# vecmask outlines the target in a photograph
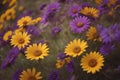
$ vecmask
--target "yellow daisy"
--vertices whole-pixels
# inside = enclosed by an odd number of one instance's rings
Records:
[[[17,5],[17,0],[11,0],[9,3],[9,7],[14,6],[12,5]]]
[[[20,27],[24,27],[30,25],[31,25],[32,18],[29,16],[24,16],[26,17],[22,17],[19,21],[18,19],[17,25]]]
[[[93,7],[85,7],[79,12],[85,15],[90,17],[97,18],[99,17],[99,10]]]
[[[40,17],[37,18],[32,20],[32,24],[35,24],[41,21],[43,19]]]
[[[36,69],[35,68],[31,69],[23,70],[21,74],[19,79],[22,80],[41,80],[42,79],[41,72],[36,72]]]
[[[65,51],[66,55],[68,55],[74,57],[81,55],[82,53],[86,51],[86,49],[88,46],[86,41],[78,39],[77,41],[76,39],[72,41],[66,46]]]
[[[12,31],[11,30],[7,31],[3,36],[3,40],[5,41],[8,41],[10,36],[12,35]]]
[[[57,59],[56,68],[58,69],[64,66],[65,62],[64,60]]]
[[[89,73],[92,73],[93,74],[99,71],[101,70],[99,69],[103,68],[101,67],[105,65],[103,64],[104,60],[104,57],[98,52],[89,52],[91,53],[87,54],[84,56],[83,57],[81,60],[81,64],[80,64],[85,72],[86,70],[88,74]]]
[[[15,14],[16,12],[14,8],[12,8],[8,9],[5,13],[7,21],[8,20],[14,19],[15,18]]]
[[[23,11],[24,9],[24,7],[23,6],[19,6],[18,9],[19,11]]]
[[[109,0],[108,4],[109,8],[110,6],[115,4],[117,1],[118,0]]]
[[[26,32],[26,29],[24,28],[19,28],[15,30],[15,33],[24,32]]]
[[[40,44],[42,43],[36,44],[36,43],[32,45],[31,44],[28,48],[27,46],[27,50],[25,52],[26,54],[25,55],[27,59],[33,60],[44,59],[45,56],[48,56],[49,51],[49,47],[48,49],[46,44]]]
[[[96,28],[92,26],[91,26],[87,32],[86,35],[89,41],[90,40],[97,41],[97,40],[100,41],[102,40],[98,33],[97,32]]]
[[[96,3],[100,5],[103,1],[104,0],[95,0],[95,4]]]
[[[24,33],[20,32],[18,33],[14,33],[16,34],[12,35],[11,42],[11,46],[12,44],[15,48],[16,46],[20,49],[23,48],[28,45],[29,42],[30,44],[30,35],[27,34],[27,32],[22,32]]]
[[[5,13],[1,15],[0,18],[0,22],[3,23],[6,21],[7,21],[7,17]]]

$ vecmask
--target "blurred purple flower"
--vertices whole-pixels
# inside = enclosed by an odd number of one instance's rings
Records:
[[[63,3],[68,3],[72,0],[58,0],[58,2]]]
[[[29,26],[26,31],[29,33],[27,34],[31,34],[37,36],[39,35],[39,29],[38,31],[37,27],[33,26]]]
[[[71,62],[67,63],[65,67],[66,67],[66,69],[69,73],[73,73],[74,71],[74,61],[69,61]]]
[[[51,72],[48,78],[48,80],[60,80],[59,71],[55,70]]]
[[[20,73],[21,75],[22,69],[18,69],[13,75],[13,80],[20,80],[19,77]]]
[[[92,5],[91,5],[87,2],[85,2],[81,4],[81,8],[88,7],[92,7]]]
[[[111,53],[115,48],[115,46],[111,44],[103,44],[101,48],[100,49],[100,53],[104,55],[105,56]]]
[[[60,8],[60,4],[58,3],[53,3],[49,4],[46,8],[46,10],[43,16],[44,19],[43,19],[42,23],[47,23],[45,22],[49,21],[55,16],[56,12],[58,12]]]
[[[74,5],[70,7],[70,11],[69,12],[70,16],[75,17],[77,17],[81,8],[81,7],[77,5]]]
[[[51,34],[54,35],[55,35],[61,32],[62,29],[58,27],[54,27],[51,31]]]
[[[60,53],[57,57],[57,59],[61,59],[62,60],[67,57],[69,57],[64,53]]]
[[[81,33],[88,29],[90,27],[90,23],[91,23],[89,19],[88,18],[84,16],[79,16],[81,17],[76,17],[75,20],[74,18],[72,22],[70,22],[70,26],[71,30],[75,32],[76,33]]]
[[[16,58],[20,52],[18,48],[12,48],[9,52],[7,56],[3,61],[1,67],[2,69],[6,68],[9,64],[13,63]]]
[[[118,27],[120,27],[116,24],[112,25],[110,27],[106,28],[105,28],[101,31],[100,35],[102,39],[103,43],[110,43],[117,40],[115,39],[118,39],[119,35],[119,32],[120,34]]]
[[[39,9],[42,10],[48,5],[44,3],[40,5]]]

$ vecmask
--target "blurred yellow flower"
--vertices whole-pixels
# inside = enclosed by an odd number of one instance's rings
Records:
[[[17,25],[20,27],[26,27],[30,25],[31,25],[32,19],[30,16],[24,16],[26,17],[22,17],[22,18],[18,20]]]
[[[102,40],[97,31],[95,27],[91,26],[87,32],[86,35],[88,40],[98,41],[96,40],[101,41],[102,41]]]
[[[64,60],[57,59],[56,66],[57,69],[62,68],[64,66],[65,62]]]
[[[85,7],[79,12],[82,13],[84,15],[85,15],[89,17],[98,18],[99,16],[99,10],[93,7]]]
[[[19,79],[22,80],[41,80],[42,79],[41,72],[36,72],[36,69],[35,68],[31,69],[23,70],[21,74]]]
[[[10,30],[8,31],[3,35],[3,40],[5,41],[7,41],[11,38],[8,38],[12,35],[12,31]]]

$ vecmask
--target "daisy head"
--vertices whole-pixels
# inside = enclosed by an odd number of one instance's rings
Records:
[[[78,16],[79,12],[81,8],[81,7],[77,5],[73,5],[72,7],[71,5],[69,12],[70,16],[74,17]]]
[[[100,35],[102,39],[103,43],[110,43],[116,41],[118,38],[120,33],[118,28],[119,28],[118,24],[114,24],[114,25],[109,26],[111,27],[105,28],[101,31]]]
[[[44,59],[45,56],[48,56],[49,51],[49,47],[48,49],[46,44],[40,44],[42,43],[36,44],[36,43],[32,45],[30,45],[28,46],[25,52],[26,54],[25,55],[27,59],[34,60]]]
[[[36,69],[34,68],[31,69],[23,70],[20,75],[19,77],[21,77],[18,79],[23,80],[41,80],[42,79],[41,72],[36,72]]]
[[[70,26],[71,30],[75,32],[76,33],[81,33],[88,29],[90,25],[90,21],[87,17],[83,16],[79,16],[81,17],[76,17],[75,20],[74,18],[72,22],[70,22]]]
[[[32,18],[29,16],[24,16],[26,17],[22,17],[22,18],[18,20],[17,25],[20,27],[26,27],[30,25],[32,21]]]
[[[96,28],[96,27],[91,26],[88,30],[86,34],[86,35],[89,41],[90,40],[97,41],[101,41],[102,40],[98,31]]]
[[[16,34],[12,35],[11,40],[11,45],[15,46],[13,47],[18,47],[20,49],[25,48],[25,46],[27,46],[30,42],[30,35],[26,32],[22,32],[24,33],[20,32],[18,33],[14,33]]]
[[[6,32],[5,32],[3,36],[3,40],[6,41],[8,41],[12,34],[12,31],[10,30]]]
[[[82,53],[86,51],[86,49],[88,46],[86,41],[78,39],[77,41],[76,39],[72,41],[66,46],[65,51],[66,55],[68,55],[74,57],[80,56]]]
[[[84,15],[90,17],[88,18],[92,18],[95,19],[99,17],[99,12],[101,12],[97,9],[93,7],[83,7],[85,8],[81,9],[80,13]]]
[[[104,57],[98,52],[89,52],[91,53],[84,55],[86,56],[83,56],[81,60],[81,64],[79,65],[81,65],[83,70],[86,71],[88,72],[86,73],[89,73],[96,74],[94,73],[99,72],[102,67],[103,65],[104,67],[103,61],[104,63]]]

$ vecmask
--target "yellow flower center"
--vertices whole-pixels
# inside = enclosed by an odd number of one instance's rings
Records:
[[[78,22],[77,25],[78,28],[80,28],[84,25],[83,24],[82,22]]]
[[[97,63],[96,59],[91,59],[88,63],[88,64],[90,67],[94,67],[98,64]]]
[[[79,53],[81,50],[81,48],[79,47],[75,47],[73,50],[74,53]]]
[[[37,80],[34,76],[31,76],[31,78],[30,76],[28,80]]]
[[[22,38],[20,38],[18,42],[20,44],[22,44],[26,41]]]
[[[34,53],[35,56],[39,56],[43,53],[39,50],[36,50]]]
[[[73,13],[77,13],[77,9],[73,9],[72,11]]]

